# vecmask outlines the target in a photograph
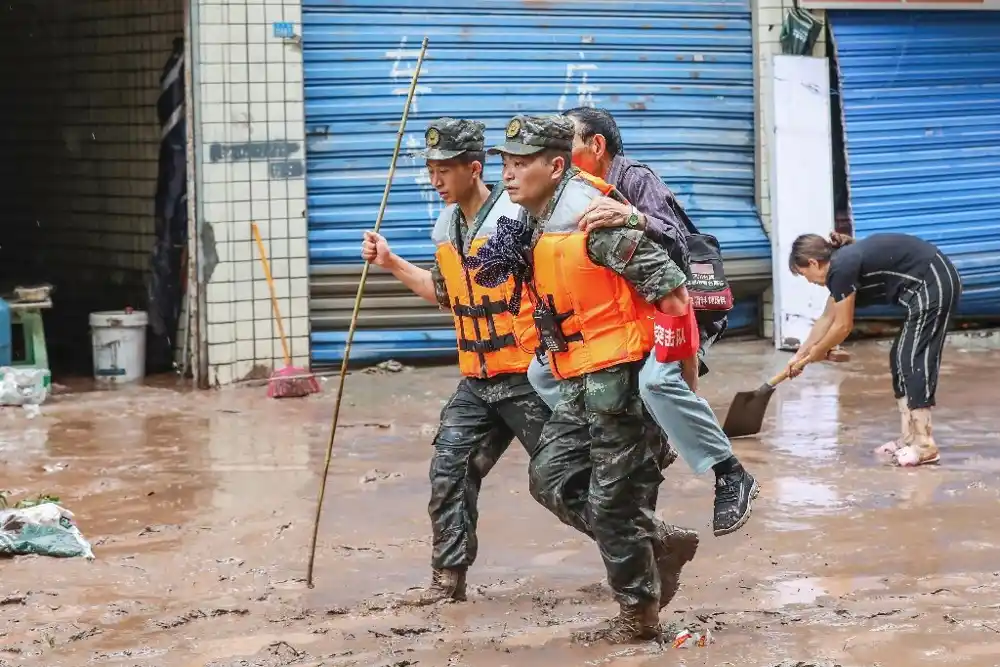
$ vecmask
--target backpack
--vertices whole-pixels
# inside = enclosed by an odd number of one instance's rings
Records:
[[[693,302],[696,318],[704,336],[710,344],[716,342],[726,330],[728,322],[728,312],[732,309],[734,301],[731,289],[725,274],[719,241],[713,235],[701,233],[694,224],[675,197],[671,197],[667,202],[668,207],[683,224],[688,234],[685,240],[688,251],[687,264],[677,262],[688,278],[687,288]],[[680,254],[676,251],[670,255],[676,261],[675,255]],[[628,167],[637,166],[648,167],[637,163]]]

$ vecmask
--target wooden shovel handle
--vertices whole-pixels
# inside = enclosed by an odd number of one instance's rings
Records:
[[[776,386],[787,379],[788,379],[789,375],[789,369],[786,367],[782,372],[775,376],[766,383],[772,387]]]

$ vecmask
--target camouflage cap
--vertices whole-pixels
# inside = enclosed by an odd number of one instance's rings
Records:
[[[506,140],[503,144],[490,149],[489,154],[531,155],[546,149],[572,151],[575,128],[572,120],[562,115],[550,115],[536,116],[518,115],[510,120],[506,128]]]
[[[447,160],[458,156],[468,151],[483,151],[485,126],[482,122],[444,117],[431,122],[425,133],[425,150],[418,152],[414,155],[430,160]]]

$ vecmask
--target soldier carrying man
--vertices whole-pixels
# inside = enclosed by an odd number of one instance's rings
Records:
[[[581,215],[579,226],[582,232],[605,227],[626,227],[643,231],[648,238],[663,248],[681,269],[689,269],[691,264],[688,242],[697,231],[670,190],[648,166],[625,157],[618,127],[612,115],[604,109],[576,108],[563,113],[573,121],[575,132],[573,155],[574,166],[607,181],[628,201],[622,202],[608,196],[596,197]],[[680,362],[662,363],[650,354],[640,374],[640,393],[647,410],[694,472],[700,475],[711,469],[715,472],[714,533],[719,536],[735,532],[749,519],[759,487],[755,478],[742,467],[708,402],[697,395],[696,376],[693,363],[686,370]],[[698,353],[703,374],[708,371],[703,359],[710,345],[720,338],[726,326],[725,318],[705,311],[699,319],[701,338]],[[534,387],[550,406],[554,407],[559,392],[546,364],[535,361],[527,372]]]
[[[645,414],[638,387],[638,372],[653,346],[651,321],[656,309],[679,316],[689,311],[684,274],[661,247],[647,239],[640,229],[603,228],[587,233],[578,230],[577,221],[593,200],[612,189],[607,184],[572,167],[574,122],[563,116],[515,116],[506,127],[506,142],[489,151],[503,155],[503,181],[511,200],[525,209],[519,219],[501,219],[496,236],[477,254],[484,268],[477,278],[511,276],[527,283],[536,328],[562,397],[544,428],[528,471],[532,495],[557,512],[564,522],[594,532],[620,612],[599,636],[615,643],[658,637],[662,579],[655,554],[662,527],[653,515],[639,483],[649,475],[642,468],[650,453],[660,448],[659,432]],[[697,533],[682,530],[669,543],[670,553],[681,565],[695,555]],[[589,431],[590,439],[576,434]]]

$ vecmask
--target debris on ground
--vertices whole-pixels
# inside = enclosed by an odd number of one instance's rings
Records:
[[[369,374],[380,373],[398,373],[408,369],[408,367],[398,361],[391,359],[379,363],[374,366],[366,368],[364,372]]]
[[[402,477],[402,474],[397,472],[387,472],[377,469],[372,469],[359,479],[361,484],[366,484],[378,481],[384,481],[390,479],[398,478]]]
[[[701,648],[707,646],[712,643],[711,630],[683,630],[676,635],[672,643],[673,648],[679,649],[694,648],[696,647]]]
[[[0,368],[0,405],[23,406],[36,406],[32,408],[27,408],[29,417],[37,416],[38,412],[37,406],[45,401],[49,392],[50,380],[50,373],[48,369],[26,368],[19,368],[4,366]]]
[[[82,556],[90,560],[95,559],[91,546],[73,522],[73,513],[57,504],[58,498],[43,495],[34,499],[22,500],[11,509],[0,510],[0,556],[12,556],[32,554],[55,557],[75,557]],[[6,507],[6,496],[0,495],[4,499],[2,503]]]

